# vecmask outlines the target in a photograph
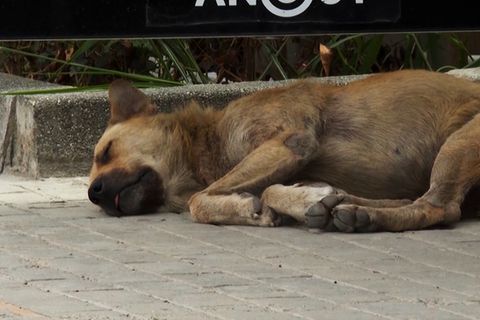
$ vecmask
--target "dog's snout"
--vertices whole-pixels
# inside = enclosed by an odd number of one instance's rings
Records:
[[[92,203],[101,207],[108,215],[115,216],[119,216],[154,212],[159,206],[163,204],[165,195],[161,178],[152,168],[146,167],[140,167],[131,172],[120,169],[113,169],[100,175],[93,179],[88,189],[88,197]]]
[[[103,182],[102,180],[98,178],[99,179],[94,180],[91,184],[88,191],[88,195],[91,202],[95,204],[99,204],[101,200],[103,191]]]

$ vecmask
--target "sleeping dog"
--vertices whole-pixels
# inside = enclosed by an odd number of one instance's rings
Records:
[[[225,109],[202,108],[194,103],[174,113],[158,113],[156,107],[147,96],[122,79],[112,82],[109,91],[111,116],[107,129],[96,146],[90,177],[89,198],[111,215],[117,216],[167,211],[190,211],[193,220],[201,223],[276,226],[287,216],[313,228],[344,231],[399,231],[425,228],[433,225],[454,223],[460,218],[465,197],[480,183],[480,85],[444,74],[424,71],[400,71],[375,75],[344,86],[325,85],[313,80],[300,80],[288,86],[260,91],[232,102]]]

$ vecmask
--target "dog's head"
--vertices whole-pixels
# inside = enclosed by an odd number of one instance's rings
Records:
[[[186,143],[177,124],[169,114],[157,114],[156,107],[145,94],[130,85],[127,81],[117,80],[110,85],[109,92],[109,97],[111,117],[107,128],[95,147],[93,164],[91,169],[88,196],[93,203],[98,205],[109,215],[117,216],[139,214],[154,212],[161,208],[166,210],[177,211],[184,209],[184,200],[179,197],[186,187],[188,175],[186,155],[181,148]]]

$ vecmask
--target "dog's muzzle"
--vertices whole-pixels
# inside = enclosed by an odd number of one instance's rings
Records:
[[[164,201],[164,192],[160,176],[152,168],[144,167],[132,173],[119,169],[114,169],[97,177],[91,184],[88,190],[88,196],[91,202],[101,207],[108,215],[115,216],[132,215],[150,213],[155,211]]]

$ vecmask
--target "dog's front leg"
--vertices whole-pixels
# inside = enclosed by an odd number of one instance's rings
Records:
[[[201,223],[250,225],[263,226],[274,226],[280,224],[280,218],[266,206],[262,206],[257,196],[267,187],[273,184],[285,182],[307,163],[317,149],[318,145],[314,136],[305,132],[289,132],[277,136],[265,142],[255,149],[223,177],[201,192],[194,194],[189,201],[190,212],[194,220]]]

